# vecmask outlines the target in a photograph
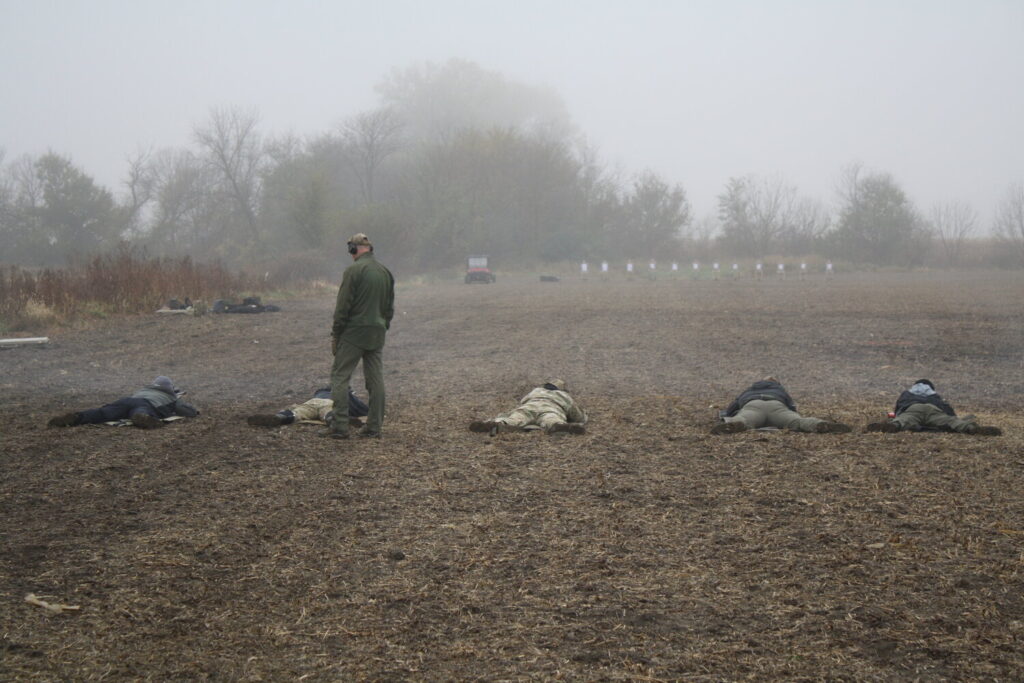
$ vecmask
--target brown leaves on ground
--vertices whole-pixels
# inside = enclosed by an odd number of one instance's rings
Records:
[[[327,377],[331,299],[291,302],[281,313],[249,316],[142,316],[70,333],[47,348],[0,351],[2,396],[0,612],[0,678],[89,679],[587,679],[592,680],[1014,678],[1024,665],[1021,561],[1024,539],[1024,421],[1019,412],[1022,311],[1016,274],[966,275],[953,283],[922,274],[812,282],[568,281],[553,286],[507,277],[494,286],[401,287],[385,360],[389,404],[384,439],[333,442],[306,424],[272,429],[249,427],[243,418],[306,399]],[[903,385],[927,376],[959,410],[1005,428],[1004,437],[985,438],[946,434],[800,434],[758,431],[711,437],[714,409],[766,373],[780,377],[804,413],[857,425],[883,418]],[[129,392],[166,373],[204,410],[201,417],[151,432],[103,427],[45,428],[51,414],[97,405]],[[586,435],[553,438],[537,433],[473,434],[466,425],[512,407],[533,385],[557,373],[592,417]],[[81,606],[72,618],[55,619],[21,600],[29,592]]]

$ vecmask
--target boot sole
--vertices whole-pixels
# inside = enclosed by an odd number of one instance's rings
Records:
[[[748,428],[745,424],[738,422],[726,422],[715,426],[711,430],[711,434],[717,435],[732,434],[739,433],[747,430]]]

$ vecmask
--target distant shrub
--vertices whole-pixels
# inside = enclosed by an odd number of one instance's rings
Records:
[[[45,269],[35,273],[14,267],[0,269],[0,329],[18,330],[33,326],[71,320],[86,315],[93,317],[111,314],[135,313],[155,309],[172,297],[208,300],[216,298],[231,298],[243,292],[263,291],[257,278],[229,272],[221,263],[197,264],[190,257],[170,258],[149,258],[143,250],[123,245],[113,252],[92,257],[84,262],[65,269]]]
[[[256,271],[258,278],[266,289],[281,289],[300,285],[304,286],[313,281],[322,280],[339,283],[342,270],[351,262],[350,258],[343,259],[327,250],[284,253],[272,260],[254,266],[251,270]]]

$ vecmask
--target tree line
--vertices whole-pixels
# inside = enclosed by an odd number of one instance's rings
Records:
[[[126,241],[158,255],[219,259],[233,265],[262,265],[308,277],[334,277],[348,235],[365,231],[400,271],[426,271],[458,265],[470,253],[486,253],[502,264],[599,258],[611,254],[627,258],[791,255],[817,254],[877,265],[914,265],[926,258],[949,265],[961,264],[970,238],[980,231],[976,209],[954,201],[922,214],[892,176],[853,165],[840,170],[835,208],[803,195],[781,177],[746,176],[729,179],[718,198],[718,214],[696,219],[684,188],[649,171],[629,176],[601,164],[597,152],[576,129],[556,92],[511,81],[470,62],[455,60],[394,71],[378,85],[379,106],[343,120],[331,130],[304,138],[265,135],[256,112],[239,108],[212,109],[207,120],[195,126],[190,147],[140,151],[127,160],[125,175],[115,194],[58,152],[0,162],[0,263],[56,266],[76,256],[109,250]],[[992,226],[992,263],[1024,266],[1024,183],[1009,187]]]

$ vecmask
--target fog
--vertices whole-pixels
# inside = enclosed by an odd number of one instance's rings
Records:
[[[716,212],[716,199],[731,176],[778,174],[807,195],[832,203],[840,167],[851,162],[891,174],[920,208],[951,199],[976,206],[983,232],[1008,184],[1024,180],[1024,5],[1016,0],[956,2],[553,2],[532,0],[512,2],[320,2],[83,0],[38,2],[3,0],[0,5],[0,58],[5,68],[0,100],[0,143],[7,160],[50,150],[66,156],[105,186],[117,188],[125,174],[126,158],[140,148],[191,146],[193,129],[216,106],[254,107],[266,132],[311,136],[333,128],[346,117],[377,105],[375,86],[394,69],[459,57],[525,84],[548,87],[561,96],[578,132],[596,147],[603,161],[629,175],[648,169],[685,188],[696,218]]]

